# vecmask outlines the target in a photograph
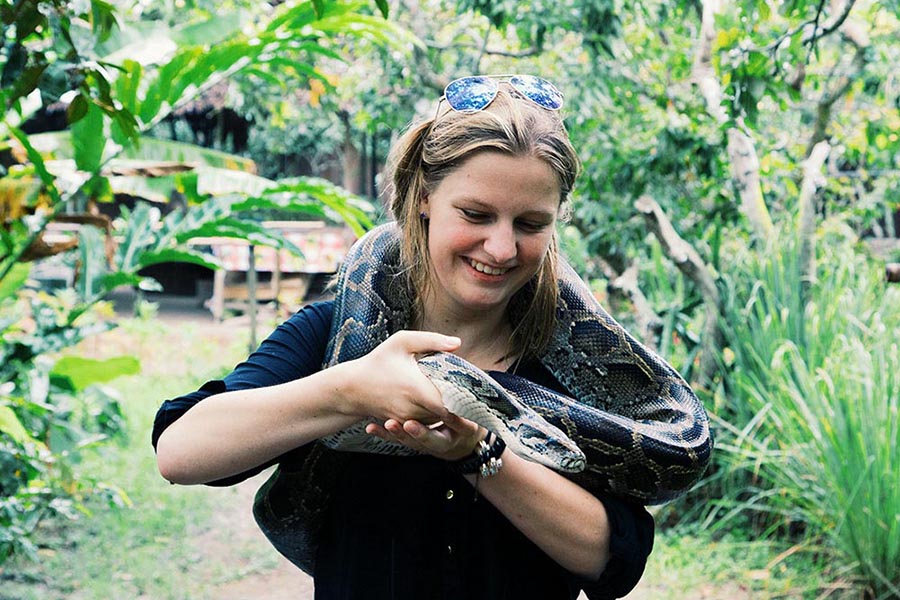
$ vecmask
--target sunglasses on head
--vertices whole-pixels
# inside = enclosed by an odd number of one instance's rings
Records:
[[[519,94],[545,109],[555,111],[561,109],[563,104],[563,95],[553,84],[546,80],[535,76],[527,75],[479,75],[460,78],[449,83],[445,88],[443,98],[454,111],[466,113],[474,113],[483,110],[492,103],[498,94],[500,82],[505,82],[512,86]]]

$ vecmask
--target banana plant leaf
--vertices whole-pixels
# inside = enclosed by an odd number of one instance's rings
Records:
[[[232,205],[232,209],[237,213],[265,208],[293,211],[310,212],[336,222],[344,221],[359,237],[372,226],[375,209],[371,203],[324,179],[312,177],[279,180],[276,185],[266,190],[265,194],[248,198]]]
[[[210,254],[188,249],[174,248],[165,248],[163,249],[143,252],[139,257],[138,262],[141,268],[157,264],[173,262],[193,264],[213,270],[221,268],[221,263]]]
[[[133,375],[140,372],[140,362],[135,356],[120,356],[103,360],[93,359],[76,356],[67,356],[58,360],[50,371],[51,376],[67,377],[76,391],[81,391],[93,384],[107,382],[124,375]]]
[[[219,151],[205,148],[192,144],[144,137],[138,146],[125,148],[117,157],[121,159],[131,159],[140,161],[177,162],[192,165],[202,165],[254,174],[257,172],[256,164],[250,159]],[[28,138],[34,148],[44,160],[55,160],[74,159],[75,153],[72,142],[71,131],[63,131],[37,134],[32,134]]]
[[[12,266],[6,277],[0,280],[0,302],[7,298],[14,296],[18,291],[27,282],[31,269],[31,263],[20,263]]]
[[[42,442],[31,437],[14,412],[9,406],[0,405],[0,433],[6,434],[16,443],[23,446],[27,443],[34,444],[42,448],[47,448]]]

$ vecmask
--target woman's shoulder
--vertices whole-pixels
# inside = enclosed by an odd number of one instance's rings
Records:
[[[276,328],[245,361],[238,365],[225,379],[228,390],[254,388],[278,384],[307,376],[319,370],[322,364],[330,334],[333,305],[332,301],[321,301],[304,306]]]
[[[293,314],[273,331],[270,339],[281,340],[288,343],[292,340],[304,340],[309,345],[317,346],[314,340],[327,341],[331,328],[331,318],[334,313],[334,300],[321,300],[305,305]]]
[[[290,327],[300,331],[304,331],[311,327],[316,330],[325,329],[326,333],[330,329],[334,308],[334,301],[329,299],[317,301],[303,306],[289,317],[290,318],[281,325]]]

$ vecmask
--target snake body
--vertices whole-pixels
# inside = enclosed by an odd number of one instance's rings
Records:
[[[419,366],[441,392],[448,410],[497,432],[514,453],[553,468],[591,492],[611,492],[649,504],[665,502],[687,491],[702,475],[713,451],[708,417],[700,401],[680,375],[660,357],[648,350],[607,314],[575,272],[561,259],[556,326],[548,348],[539,359],[572,396],[562,395],[510,373],[486,372],[451,354],[438,353],[419,359]],[[316,541],[329,490],[349,450],[404,455],[412,450],[365,434],[365,421],[304,448],[294,462],[283,463],[257,495],[254,511],[259,525],[279,551],[308,573],[313,573]],[[369,232],[352,247],[339,272],[330,342],[325,355],[324,368],[366,355],[396,331],[409,327],[411,306],[400,282],[399,235],[396,225],[388,223]]]

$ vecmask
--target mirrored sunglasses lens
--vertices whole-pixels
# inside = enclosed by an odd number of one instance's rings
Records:
[[[563,95],[553,84],[546,80],[535,76],[525,75],[519,75],[511,77],[510,82],[518,91],[542,107],[551,110],[559,110],[563,104]]]
[[[482,110],[490,104],[497,94],[498,86],[496,81],[487,77],[475,76],[458,79],[450,83],[445,89],[444,96],[449,105],[455,110],[461,112],[476,112]]]

